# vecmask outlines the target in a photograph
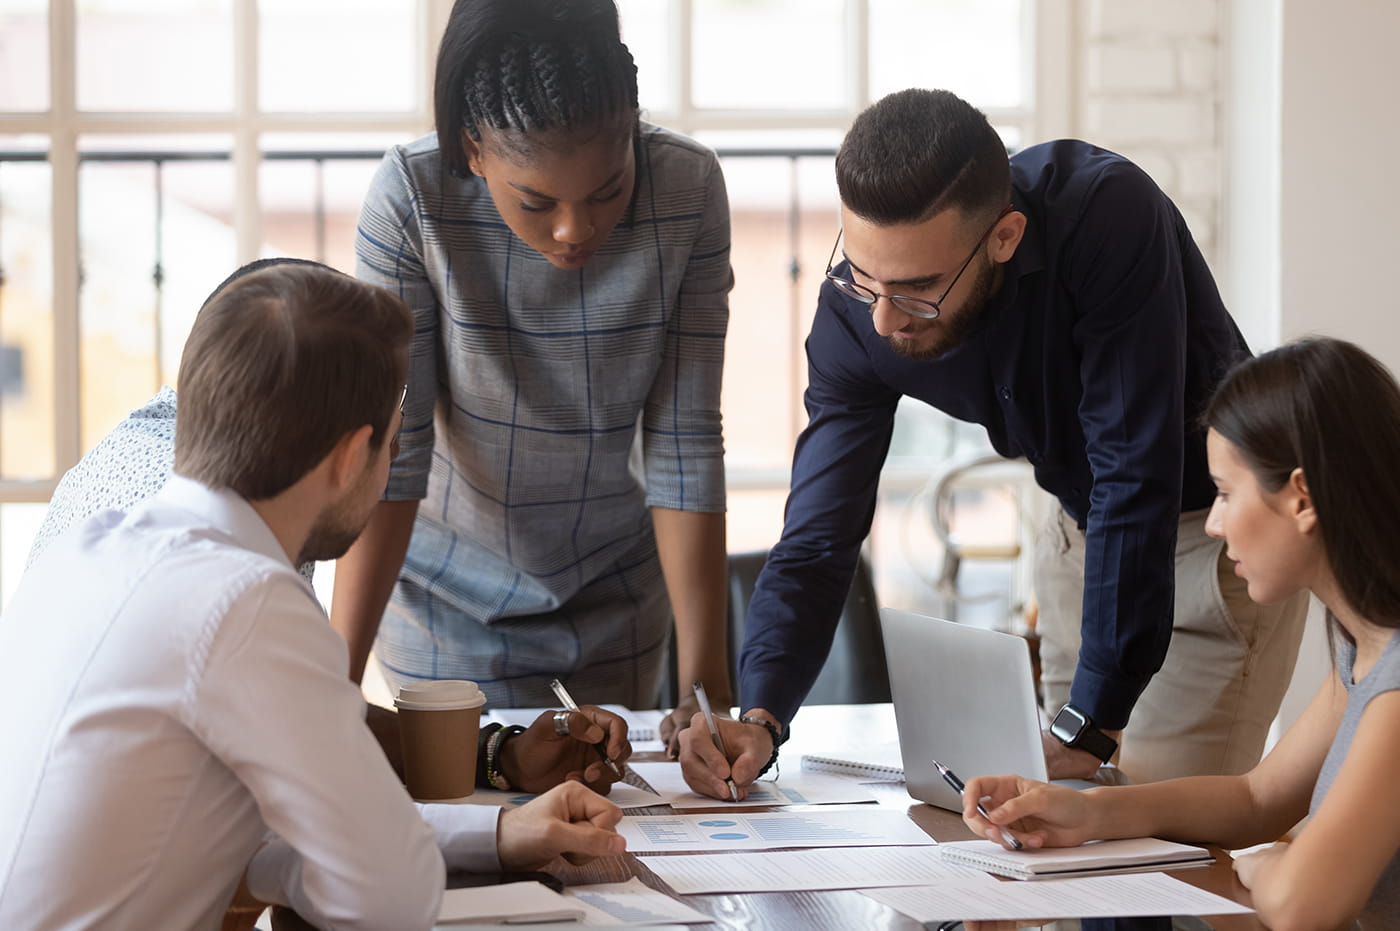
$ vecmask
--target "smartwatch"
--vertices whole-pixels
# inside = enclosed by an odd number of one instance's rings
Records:
[[[1095,726],[1088,715],[1071,704],[1066,704],[1058,713],[1051,723],[1049,729],[1050,733],[1067,747],[1086,751],[1106,764],[1118,749],[1118,742]]]

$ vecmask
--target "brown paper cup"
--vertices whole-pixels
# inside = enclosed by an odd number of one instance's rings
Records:
[[[440,680],[403,686],[394,700],[399,716],[406,785],[411,797],[421,802],[449,802],[464,799],[474,792],[481,708],[486,698],[474,682],[462,680]]]

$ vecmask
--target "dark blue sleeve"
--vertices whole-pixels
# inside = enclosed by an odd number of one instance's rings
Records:
[[[1086,201],[1064,269],[1075,302],[1074,342],[1079,351],[1082,398],[1079,411],[1093,483],[1087,520],[1081,648],[1070,699],[1102,728],[1121,729],[1150,677],[1161,667],[1171,637],[1174,594],[1174,555],[1182,492],[1188,307],[1182,269],[1182,238],[1188,235],[1177,211],[1149,178],[1132,164],[1122,161],[1104,172]]]
[[[863,541],[872,523],[880,472],[889,447],[898,395],[876,378],[855,325],[865,321],[865,310],[853,311],[829,283],[824,285],[807,345],[809,385],[804,398],[810,420],[796,446],[782,538],[771,551],[750,600],[739,666],[739,695],[744,708],[764,707],[787,724],[806,697],[826,660]]]

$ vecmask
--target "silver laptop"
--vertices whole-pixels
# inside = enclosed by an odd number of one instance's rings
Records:
[[[963,807],[958,794],[941,778],[931,761],[936,758],[965,781],[980,775],[1016,774],[1041,781],[1047,778],[1028,644],[1020,637],[882,607],[880,617],[907,790],[912,797],[957,812]],[[1070,784],[1087,785],[1077,779]]]

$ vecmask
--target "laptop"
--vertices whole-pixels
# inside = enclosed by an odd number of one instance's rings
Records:
[[[940,776],[932,762],[936,758],[965,781],[980,775],[1015,774],[1045,782],[1047,775],[1028,644],[1021,637],[882,607],[880,617],[907,792],[923,802],[954,811],[962,811],[962,799]],[[1062,783],[1080,788],[1092,784],[1081,780],[1066,780]]]

